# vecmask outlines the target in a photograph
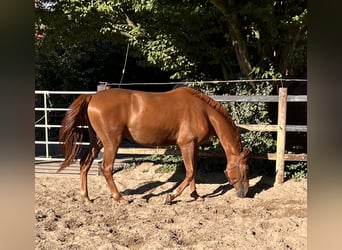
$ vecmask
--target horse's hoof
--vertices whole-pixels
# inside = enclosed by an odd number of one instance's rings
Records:
[[[194,191],[189,195],[196,200],[197,200],[197,199],[199,196],[197,192],[198,191]]]
[[[196,201],[203,202],[204,201],[204,197],[200,196],[196,199],[195,198]]]
[[[92,199],[91,201],[89,197],[82,197],[82,199],[84,202],[84,203],[88,204],[92,204],[93,203]]]
[[[198,195],[197,191],[193,191],[190,195],[193,199],[194,197],[194,200],[199,201],[204,201],[204,198],[202,196]]]
[[[164,202],[165,205],[171,205],[172,203],[172,199],[171,194],[167,194],[166,197],[165,201]]]
[[[116,201],[120,204],[124,204],[122,205],[126,204],[129,204],[129,201],[125,199],[122,197],[121,197]]]

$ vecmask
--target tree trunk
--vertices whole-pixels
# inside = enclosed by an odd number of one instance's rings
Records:
[[[238,19],[236,15],[230,11],[229,3],[223,0],[210,0],[211,3],[225,16],[226,26],[231,36],[233,48],[234,48],[238,63],[242,72],[248,80],[253,78],[251,74],[252,68],[245,40],[244,40],[241,32],[240,25]]]

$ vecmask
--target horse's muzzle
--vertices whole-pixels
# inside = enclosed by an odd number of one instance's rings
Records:
[[[245,197],[248,191],[248,187],[246,188],[245,189],[242,185],[237,191],[237,193],[236,193],[238,197],[243,198]]]
[[[245,197],[248,191],[248,184],[247,185],[243,185],[244,183],[248,183],[248,182],[244,182],[243,180],[241,185],[241,179],[240,178],[236,180],[233,183],[231,180],[228,174],[228,172],[226,169],[224,172],[227,178],[231,185],[233,185],[237,191],[237,196],[241,198]],[[240,185],[237,186],[239,186],[237,189],[236,185],[239,181],[240,183]]]

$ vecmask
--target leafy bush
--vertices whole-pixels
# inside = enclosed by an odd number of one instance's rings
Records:
[[[177,156],[170,154],[166,155],[150,155],[143,157],[135,158],[130,162],[126,163],[125,168],[128,168],[135,167],[140,164],[144,162],[152,162],[155,164],[162,164],[162,166],[156,170],[158,171],[156,172],[164,173],[174,171],[177,169],[183,169],[183,161],[181,156]]]
[[[189,86],[203,92],[208,95],[269,95],[273,89],[273,85],[267,81],[256,84],[256,85],[245,83],[210,84],[201,82],[192,84]],[[261,102],[243,102],[239,103],[235,102],[231,102],[222,104],[229,112],[236,124],[270,124],[271,120],[269,116],[267,103]],[[241,137],[242,143],[244,147],[251,147],[252,151],[256,153],[275,151],[276,142],[273,138],[271,132],[241,131]],[[220,150],[222,149],[218,139],[215,137],[210,139],[210,144],[202,148],[204,150]]]
[[[287,179],[292,178],[296,179],[303,178],[307,178],[307,162],[298,162],[287,165],[285,165],[285,176],[283,176]]]

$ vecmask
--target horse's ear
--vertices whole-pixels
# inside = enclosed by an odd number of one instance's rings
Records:
[[[245,148],[242,153],[243,155],[243,157],[245,157],[250,153],[251,149],[250,147],[246,148]]]

